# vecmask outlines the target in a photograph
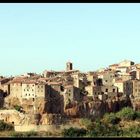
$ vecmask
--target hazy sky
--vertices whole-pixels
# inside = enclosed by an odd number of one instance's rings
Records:
[[[96,70],[103,67],[106,67],[111,64],[120,62],[125,59],[131,60],[137,63],[140,63],[140,3],[136,4],[132,3],[128,4],[96,4],[92,3],[74,4],[59,4],[43,4],[39,3],[33,4],[2,4],[1,2],[0,7],[0,58],[0,75],[9,75],[22,74],[28,72],[35,72],[40,73],[46,69],[51,70],[65,70],[65,63],[68,61],[72,61],[75,69],[79,69],[82,71],[89,71]]]

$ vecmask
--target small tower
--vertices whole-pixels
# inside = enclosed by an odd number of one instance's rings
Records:
[[[66,71],[69,71],[73,69],[73,64],[71,62],[67,62],[66,65]]]

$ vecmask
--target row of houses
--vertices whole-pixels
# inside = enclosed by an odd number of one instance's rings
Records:
[[[109,97],[113,97],[112,98],[119,95],[125,96],[129,96],[135,98],[136,98],[140,97],[140,65],[128,60],[125,60],[121,62],[120,63],[111,65],[105,69],[100,70],[93,73],[88,73],[87,76],[88,81],[90,81],[90,84],[84,88],[89,92],[88,96],[99,97],[105,100],[106,99]],[[99,82],[97,84],[97,81],[101,81]],[[102,98],[105,97],[107,98]]]
[[[9,98],[18,98],[21,104],[23,100],[30,100],[34,101],[39,98],[43,100],[51,100],[49,99],[57,96],[55,95],[62,96],[63,96],[63,100],[65,108],[69,103],[77,102],[81,102],[89,97],[93,99],[98,98],[101,100],[106,100],[109,98],[113,99],[114,98],[121,95],[122,96],[130,96],[134,98],[136,98],[140,97],[140,85],[139,70],[140,66],[131,61],[125,60],[121,62],[120,63],[111,65],[107,68],[99,71],[95,71],[91,72],[83,73],[78,70],[74,70],[71,62],[66,63],[66,70],[64,71],[45,71],[40,75],[29,73],[25,75],[15,77],[7,78],[1,77],[0,82],[0,88],[3,92],[4,97]]]

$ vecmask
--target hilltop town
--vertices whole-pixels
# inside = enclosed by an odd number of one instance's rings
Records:
[[[15,131],[28,131],[32,130],[41,131],[47,131],[55,128],[53,126],[58,126],[64,124],[72,118],[93,118],[101,117],[107,112],[114,112],[118,111],[122,108],[127,106],[131,106],[135,110],[139,110],[140,90],[140,65],[128,60],[125,60],[119,63],[110,65],[107,68],[89,72],[85,73],[81,72],[78,70],[73,69],[73,65],[70,61],[66,63],[66,70],[62,71],[50,71],[46,70],[40,74],[32,73],[28,73],[23,75],[12,77],[6,77],[0,76],[0,120],[14,125]]]

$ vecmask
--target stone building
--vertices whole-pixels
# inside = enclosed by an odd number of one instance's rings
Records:
[[[133,84],[132,80],[126,80],[128,81],[124,81],[124,95],[128,96],[133,95]]]
[[[115,81],[114,86],[116,86],[118,88],[118,92],[123,93],[124,93],[124,84],[122,79],[119,79]]]
[[[140,80],[132,80],[133,86],[133,95],[136,99],[136,97],[140,97]]]
[[[10,97],[15,97],[19,99],[20,101],[22,97],[22,80],[14,80],[10,82]]]
[[[129,67],[135,64],[133,61],[128,60],[124,60],[120,62],[119,65],[121,67]]]
[[[22,83],[22,99],[30,99],[30,98],[34,99],[36,97],[36,93],[35,84],[37,84],[33,81],[26,81]]]
[[[112,70],[116,70],[119,65],[117,64],[111,64],[113,65],[109,65],[109,68]]]
[[[105,97],[109,97],[113,96],[111,97],[117,96],[118,90],[119,89],[115,86],[109,86],[105,85],[103,86],[99,86],[93,87],[93,98],[100,97],[102,96],[100,95],[103,95],[102,99],[103,97],[105,100]],[[107,95],[108,96],[104,96],[105,95],[103,94]]]
[[[98,78],[102,79],[103,86],[104,85],[108,85],[112,86],[114,84],[115,80],[115,73],[111,71],[107,71],[99,73],[98,74]]]
[[[92,72],[88,72],[87,76],[86,74],[87,80],[89,83],[90,81],[90,85],[95,86],[96,86],[96,82],[98,78],[98,75],[97,74],[93,72],[92,74]]]

